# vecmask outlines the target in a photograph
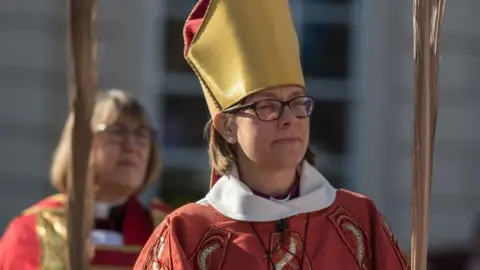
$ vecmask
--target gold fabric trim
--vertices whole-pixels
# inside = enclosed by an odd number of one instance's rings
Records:
[[[386,221],[382,216],[379,217],[383,220],[382,224],[384,230],[387,235],[393,247],[395,252],[399,259],[402,265],[402,269],[410,269],[411,267],[411,263],[409,259],[400,247],[398,242],[392,230]]]
[[[310,260],[307,253],[304,249],[300,235],[298,232],[287,232],[291,235],[288,238],[288,240],[283,238],[286,237],[281,233],[275,232],[270,234],[270,247],[272,258],[271,256],[274,266],[270,264],[269,270],[282,269],[299,269],[303,255],[303,264],[302,269],[306,269],[311,270],[312,268]]]
[[[359,229],[353,224],[349,222],[346,223],[342,225],[342,227],[350,231],[351,231],[355,238],[357,245],[356,250],[357,248],[357,252],[356,257],[359,264],[365,267],[364,265],[365,257],[365,242],[362,231]]]
[[[220,248],[220,244],[216,243],[213,244],[207,247],[199,254],[197,262],[200,269],[203,270],[208,270],[207,258],[216,250],[219,248]]]
[[[23,215],[36,214],[36,223],[35,227],[37,236],[39,240],[39,246],[41,255],[40,262],[40,269],[45,270],[62,270],[67,269],[67,260],[68,252],[67,231],[65,218],[65,207],[57,207],[34,206],[23,211]],[[134,245],[118,246],[96,245],[94,250],[101,251],[110,251],[114,252],[139,254],[143,246]],[[161,211],[152,209],[150,212],[155,227],[162,222],[167,214]],[[130,269],[129,268],[114,266],[92,266],[91,270]],[[59,194],[49,197],[49,200],[66,202],[66,197],[62,194]]]
[[[55,211],[64,212],[64,207],[62,206],[46,206],[36,205],[29,208],[28,208],[22,212],[22,215],[26,215],[33,214],[37,213],[41,211]],[[61,202],[65,203],[66,201],[66,197],[62,194],[58,194],[49,197],[45,200],[50,200],[54,202]]]
[[[68,246],[67,245],[67,231],[65,221],[65,212],[61,209],[57,209],[53,211],[42,211],[37,213],[36,220],[36,231],[40,245],[41,258],[40,269],[45,270],[62,270],[67,269]],[[125,253],[132,253],[136,254],[140,253],[142,247],[135,245],[119,246],[97,245],[94,250],[101,251],[109,251]],[[128,269],[130,268],[111,266],[92,266],[92,269]]]
[[[191,264],[196,264],[198,269],[222,269],[222,265],[225,258],[226,251],[228,244],[230,240],[231,233],[227,231],[212,226],[204,236],[196,250],[192,255],[189,260]]]
[[[370,269],[371,263],[371,250],[369,244],[370,238],[368,234],[361,224],[354,217],[348,210],[340,206],[334,213],[329,216],[330,221],[331,221],[337,230],[341,238],[347,246],[356,260],[360,269]],[[348,241],[348,239],[354,240],[355,244],[353,241]]]
[[[65,224],[64,214],[60,211],[42,211],[37,214],[36,221],[36,230],[40,245],[41,258],[40,269],[49,270],[62,270],[67,269],[67,258],[68,254],[67,239],[67,232]]]

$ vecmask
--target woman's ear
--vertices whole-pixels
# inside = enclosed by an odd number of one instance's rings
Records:
[[[214,117],[212,123],[214,127],[228,143],[233,144],[237,142],[236,134],[235,129],[236,131],[236,126],[234,121],[230,121],[229,116],[222,113],[217,113]]]

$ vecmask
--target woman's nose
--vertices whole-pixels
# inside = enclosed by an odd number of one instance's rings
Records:
[[[298,119],[292,111],[289,106],[285,106],[278,120],[280,127],[284,127],[285,125],[294,124],[298,121]]]
[[[134,148],[137,144],[137,139],[134,133],[129,133],[125,135],[124,140],[124,144],[123,142],[124,147],[128,148],[129,149],[134,149]]]

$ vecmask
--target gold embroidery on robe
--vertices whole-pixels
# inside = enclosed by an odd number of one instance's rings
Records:
[[[189,261],[197,266],[201,270],[214,270],[221,269],[225,255],[227,246],[230,238],[231,233],[217,228],[212,227],[205,235],[199,245],[196,251],[190,259]]]
[[[340,236],[354,256],[361,270],[366,270],[370,269],[371,261],[370,239],[367,233],[360,223],[355,219],[352,214],[342,207],[339,207],[329,218],[333,224],[336,228]]]
[[[37,221],[36,224],[36,230],[40,244],[41,250],[41,269],[50,270],[67,269],[67,264],[68,248],[66,238],[67,240],[67,234],[64,215],[63,211],[56,211],[52,210],[50,211],[43,211],[36,214]]]
[[[304,255],[304,249],[300,235],[297,233],[289,232],[289,236],[283,239],[288,241],[281,242],[282,238],[282,234],[277,232],[271,234],[270,247],[272,254],[272,261],[275,267],[269,264],[271,270],[299,270],[302,263],[302,255],[303,257],[303,269],[307,269],[311,270],[312,268],[306,253]]]
[[[157,235],[155,243],[150,247],[148,258],[145,262],[142,268],[144,269],[163,270],[167,270],[170,268],[166,264],[162,259],[163,254],[164,250],[164,245],[166,240],[168,236],[168,228],[165,224],[161,231]]]
[[[383,222],[382,221],[383,228],[388,237],[391,242],[396,253],[401,263],[403,269],[410,269],[410,261],[405,254],[401,249],[397,240],[393,232],[390,227],[386,221],[383,217],[381,217]]]

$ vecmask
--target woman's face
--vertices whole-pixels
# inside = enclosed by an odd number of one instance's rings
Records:
[[[149,159],[152,137],[151,129],[138,121],[130,118],[120,118],[119,120],[109,125],[99,125],[95,138],[93,148],[95,175],[96,183],[99,189],[98,200],[117,200],[129,196],[138,191],[145,181]]]
[[[235,114],[235,125],[234,139],[237,143],[237,155],[240,160],[244,158],[262,166],[270,168],[280,168],[297,166],[302,160],[305,154],[309,141],[309,117],[299,118],[299,116],[305,108],[305,99],[300,98],[294,99],[305,95],[305,90],[299,87],[291,86],[289,87],[281,87],[264,90],[250,96],[245,100],[245,104],[247,104],[263,101],[256,106],[256,113],[254,109],[249,109]],[[261,121],[259,117],[264,120],[275,118],[270,116],[280,110],[281,104],[275,101],[292,101],[289,106],[284,106],[283,111],[276,120],[268,121]],[[310,101],[308,106],[313,106]]]

